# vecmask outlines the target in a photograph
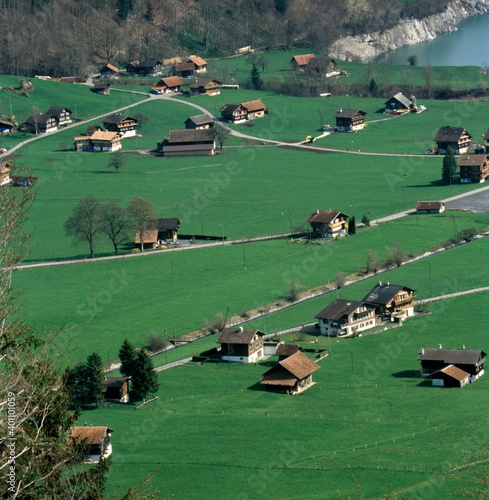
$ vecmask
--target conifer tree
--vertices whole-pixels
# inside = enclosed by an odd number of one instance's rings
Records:
[[[258,68],[254,62],[252,67],[251,74],[251,81],[252,85],[255,90],[261,90],[263,86],[263,82],[260,76]]]
[[[442,176],[442,180],[447,184],[452,184],[454,181],[457,168],[457,165],[452,148],[448,146],[446,153],[443,159]]]
[[[136,355],[135,350],[132,344],[126,339],[125,339],[119,350],[119,358],[121,362],[121,365],[119,370],[122,375],[126,377],[132,377],[133,374]]]
[[[103,364],[101,356],[95,352],[88,356],[86,363],[85,374],[86,378],[85,383],[86,392],[88,400],[95,403],[97,407],[102,401],[103,403],[105,386],[104,381],[105,376]]]
[[[348,226],[348,234],[350,235],[354,235],[356,232],[356,223],[355,218],[356,217],[352,216],[349,221]]]
[[[153,364],[151,359],[144,350],[140,350],[136,355],[135,359],[134,368],[132,375],[132,388],[136,399],[141,399],[145,400],[148,394],[151,394],[157,392],[159,388],[159,384],[157,374],[154,370]]]

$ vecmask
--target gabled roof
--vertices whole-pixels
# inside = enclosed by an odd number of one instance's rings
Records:
[[[55,117],[57,118],[64,112],[72,113],[72,111],[67,108],[61,107],[51,107],[46,113],[46,115],[50,115]]]
[[[303,55],[299,55],[295,56],[290,60],[292,61],[290,62],[295,61],[297,65],[302,66],[304,66],[308,64],[315,56],[314,54],[305,54]]]
[[[47,122],[53,118],[51,115],[45,114],[36,114],[32,115],[27,119],[25,123],[35,126],[36,124],[39,125],[47,124]]]
[[[105,72],[105,70],[109,70],[111,72],[115,72],[113,73],[119,72],[119,69],[113,65],[109,63],[107,63],[107,64],[103,66],[99,72]]]
[[[92,88],[95,90],[104,90],[109,88],[111,84],[106,82],[98,82],[94,84]]]
[[[239,328],[237,329],[227,329],[222,332],[217,342],[221,344],[250,344],[255,336],[255,335],[262,336],[266,334],[258,330],[250,329],[243,329]]]
[[[215,135],[214,130],[210,129],[198,129],[194,130],[174,130],[170,131],[169,135],[168,144],[177,143],[181,143],[206,142],[210,142],[214,141]]]
[[[439,210],[444,207],[444,203],[440,201],[418,201],[416,205],[416,210]]]
[[[118,124],[124,121],[128,120],[137,122],[137,120],[131,117],[119,114],[114,114],[108,116],[103,119],[102,123],[107,124]]]
[[[429,348],[422,348],[417,358],[418,360],[439,361],[448,364],[459,364],[480,366],[485,360],[486,353],[482,350],[460,349]]]
[[[200,114],[202,115],[198,115],[190,117],[185,122],[189,121],[193,122],[196,126],[199,126],[213,123],[213,118],[210,116],[206,114]]]
[[[399,291],[404,290],[408,292],[415,292],[415,290],[404,286],[387,283],[379,282],[362,300],[362,302],[385,305],[389,303],[396,295]]]
[[[307,220],[307,222],[322,223],[330,223],[334,221],[337,217],[341,216],[345,218],[349,216],[341,212],[335,211],[324,211],[316,210]]]
[[[355,109],[344,109],[340,108],[340,110],[333,116],[336,118],[352,118],[358,114],[363,115],[365,116],[367,113],[361,110]]]
[[[112,428],[106,427],[98,427],[84,426],[82,427],[72,427],[70,430],[70,434],[69,439],[73,440],[77,440],[79,442],[83,441],[88,444],[93,445],[102,444],[107,434],[113,432]]]
[[[301,346],[297,344],[288,344],[282,343],[277,346],[276,351],[276,355],[281,356],[290,356],[296,353],[297,352],[302,350]]]
[[[319,313],[315,317],[319,319],[323,319],[338,320],[345,315],[348,315],[363,305],[365,303],[358,301],[351,301],[343,299],[336,299]]]
[[[261,100],[252,100],[254,101],[245,102],[241,103],[241,106],[246,109],[247,112],[255,112],[263,109],[267,109],[267,108]]]
[[[207,65],[207,62],[202,58],[198,56],[190,56],[189,58],[189,62],[191,62],[196,65],[195,66],[199,67]]]
[[[435,378],[441,374],[443,374],[458,381],[462,381],[471,375],[464,371],[453,365],[449,365],[449,366],[437,371],[430,374],[428,378]]]
[[[90,137],[91,140],[97,140],[112,141],[120,137],[118,133],[119,132],[113,132],[103,131],[99,130],[101,131],[95,131]]]
[[[147,229],[143,234],[143,243],[156,243],[158,240],[158,229]],[[138,230],[136,233],[135,240],[135,244],[141,244],[140,233]]]
[[[156,60],[147,60],[141,61],[135,66],[138,68],[153,68],[158,65],[161,65],[162,63],[163,62],[158,60],[154,59]]]
[[[332,59],[328,57],[319,57],[317,58],[312,58],[308,64],[306,69],[309,71],[309,70],[318,71],[326,70],[331,64],[336,65],[336,62]]]
[[[124,384],[128,382],[129,378],[127,377],[106,377],[104,384],[106,388],[121,388]]]
[[[15,127],[14,123],[11,122],[7,120],[0,120],[0,127],[1,129],[3,125],[4,128],[11,128]]]
[[[483,166],[485,162],[489,161],[489,155],[485,154],[471,154],[469,155],[461,155],[457,162],[457,166]]]
[[[174,77],[169,77],[161,79],[153,88],[162,88],[175,87],[183,85],[183,82],[180,77],[176,76],[172,76]]]
[[[158,231],[172,230],[176,230],[178,229],[180,224],[180,220],[177,218],[161,218],[157,219],[157,227]]]
[[[386,104],[393,99],[399,102],[406,107],[410,107],[412,105],[412,101],[401,93],[400,91],[399,93],[395,94],[392,98],[387,101],[386,100]]]
[[[317,364],[300,351],[299,351],[294,354],[279,362],[279,364],[289,372],[295,377],[300,380],[306,377],[311,374],[315,371],[320,368]]]
[[[175,71],[181,72],[184,71],[194,71],[195,69],[195,64],[192,62],[189,62],[185,63],[176,63],[175,66]]]
[[[221,82],[217,80],[206,78],[197,78],[196,81],[188,85],[189,87],[190,88],[194,88],[205,87],[210,84],[213,83],[220,86]]]
[[[445,127],[441,127],[433,141],[440,142],[458,142],[465,133],[471,138],[472,136],[467,132],[465,128],[461,127],[453,127],[447,126]]]
[[[225,104],[220,110],[221,113],[227,114],[231,114],[235,111],[241,107],[241,105],[239,104]]]

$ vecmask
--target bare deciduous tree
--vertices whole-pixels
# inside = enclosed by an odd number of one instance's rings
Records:
[[[100,231],[106,235],[110,240],[114,248],[115,254],[118,255],[118,249],[120,244],[128,238],[128,233],[131,226],[131,218],[127,208],[118,205],[112,201],[107,204],[101,206],[99,214],[100,220]]]
[[[128,209],[134,227],[139,238],[141,251],[144,251],[144,233],[149,229],[154,228],[156,224],[154,212],[150,202],[140,197],[133,197],[129,202]]]

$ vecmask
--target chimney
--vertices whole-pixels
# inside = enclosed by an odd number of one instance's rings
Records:
[[[465,345],[462,345],[462,350],[465,350]]]
[[[420,350],[420,354],[423,355],[424,355],[424,348],[421,348]]]
[[[319,210],[316,210],[315,214],[316,213],[317,216],[319,214]]]
[[[378,286],[381,286],[382,284],[382,283],[380,280],[378,283]]]
[[[236,333],[240,333],[243,332],[243,326],[242,328],[241,326],[237,328]]]
[[[438,349],[442,349],[442,344],[439,344],[438,347]]]
[[[341,107],[339,110],[340,113],[343,111]]]

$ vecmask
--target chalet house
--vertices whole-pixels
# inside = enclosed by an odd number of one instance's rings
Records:
[[[263,337],[264,333],[258,330],[240,328],[234,329],[227,329],[223,331],[217,341],[221,346],[221,361],[230,361],[248,363],[257,362],[263,355]]]
[[[448,366],[433,373],[427,376],[432,379],[432,385],[439,387],[462,387],[470,383],[470,374],[458,368],[454,365],[448,365]]]
[[[56,118],[50,115],[44,114],[34,114],[29,117],[22,125],[22,129],[28,132],[37,134],[38,133],[49,133],[57,130],[57,122]]]
[[[198,56],[194,55],[190,56],[187,62],[188,63],[193,63],[195,68],[195,73],[199,73],[206,72],[207,68],[207,62],[202,58]]]
[[[443,349],[440,344],[439,348],[421,348],[417,358],[421,363],[421,373],[423,377],[429,376],[452,365],[461,370],[469,374],[469,381],[472,382],[476,380],[484,374],[484,369],[483,364],[486,360],[486,353],[481,350],[459,349]]]
[[[215,155],[215,133],[213,129],[198,129],[196,130],[173,130],[169,132],[169,137],[162,142],[158,142],[157,150],[165,156],[190,156]]]
[[[365,126],[365,117],[367,113],[361,110],[353,109],[344,109],[340,108],[338,112],[334,116],[336,119],[336,130],[342,132],[352,132],[363,129]]]
[[[122,139],[119,133],[115,132],[100,131],[96,131],[89,136],[84,136],[74,137],[74,150],[77,151],[113,152],[122,149],[121,139]]]
[[[214,127],[214,122],[212,117],[206,114],[201,114],[203,115],[198,115],[190,117],[184,122],[186,129],[206,129]]]
[[[275,354],[279,357],[279,361],[284,359],[300,351],[301,353],[303,350],[301,346],[297,344],[287,344],[283,342],[280,342],[276,347],[276,349]]]
[[[188,85],[189,89],[193,94],[198,95],[205,94],[210,96],[215,95],[219,95],[221,87],[221,82],[211,79],[201,78],[197,78],[196,81]]]
[[[102,82],[98,82],[97,84],[96,82],[90,90],[101,95],[106,95],[110,94],[110,83]]]
[[[322,78],[328,77],[334,75],[337,70],[336,62],[332,59],[328,57],[313,57],[306,66],[305,69],[306,74],[311,77]]]
[[[172,74],[179,77],[184,78],[193,78],[196,71],[196,65],[192,62],[188,62],[184,63],[175,63],[172,69]]]
[[[104,381],[105,386],[104,399],[118,402],[125,403],[129,402],[129,378],[125,377],[106,377],[105,382]]]
[[[460,183],[483,183],[489,175],[489,154],[472,154],[470,155],[461,155],[457,163],[460,168]]]
[[[417,213],[430,214],[437,213],[441,213],[445,211],[445,204],[440,201],[418,201],[416,205],[416,209]]]
[[[111,132],[115,132],[119,133],[122,138],[132,137],[136,136],[136,129],[138,120],[124,115],[117,114],[113,114],[104,118],[102,122],[107,131]]]
[[[105,459],[109,457],[112,453],[112,446],[110,442],[110,437],[113,430],[108,427],[100,427],[85,426],[81,427],[71,427],[68,441],[72,446],[80,447],[83,451],[83,459],[85,463],[98,463],[102,458]]]
[[[169,77],[161,79],[152,89],[152,92],[158,94],[171,93],[180,92],[180,89],[183,84],[183,82],[180,77],[176,76],[172,76],[174,77]]]
[[[396,319],[403,319],[414,315],[415,290],[403,286],[379,282],[361,301],[375,306],[377,314],[392,321]]]
[[[347,231],[347,222],[346,220],[349,216],[341,212],[333,211],[324,211],[316,210],[307,220],[311,227],[311,237],[320,237],[324,238],[331,237],[333,238],[346,235]]]
[[[155,249],[159,246],[158,233],[158,229],[148,229],[142,233],[143,241],[143,248],[148,249]],[[138,230],[135,235],[135,247],[140,249],[141,243],[141,234]]]
[[[67,124],[72,123],[71,114],[72,116],[72,111],[66,108],[62,107],[51,107],[45,114],[55,118],[58,126]]]
[[[408,98],[400,92],[395,95],[385,102],[385,113],[392,113],[395,111],[402,111],[406,112],[410,110],[413,106],[413,102]]]
[[[90,136],[91,135],[95,132],[98,131],[102,131],[104,130],[101,126],[97,125],[89,125],[85,131],[86,135]]]
[[[439,154],[446,154],[448,147],[451,147],[454,154],[463,154],[468,152],[472,145],[472,137],[463,127],[451,127],[448,126],[440,128],[434,140],[437,144]]]
[[[0,120],[0,134],[10,134],[12,133],[14,128],[15,128],[15,124],[7,120]]]
[[[241,107],[246,111],[246,119],[251,120],[257,118],[263,117],[268,113],[268,109],[261,100],[254,100],[247,102],[241,103]]]
[[[0,162],[0,186],[5,186],[11,183],[10,172],[13,166],[8,162]]]
[[[322,335],[333,336],[344,336],[353,335],[364,330],[374,327],[377,323],[377,316],[376,309],[374,305],[362,302],[341,299],[337,299],[315,316],[318,320],[318,324]]]
[[[158,218],[157,221],[158,239],[161,245],[168,242],[173,243],[177,241],[177,235],[180,225],[180,220],[177,218]]]
[[[225,104],[220,110],[221,118],[227,122],[234,123],[242,123],[246,121],[246,110],[239,104]]]
[[[305,54],[303,55],[299,55],[295,56],[290,60],[290,64],[293,70],[304,71],[310,62],[311,60],[315,58],[315,54]]]
[[[300,351],[282,360],[275,366],[266,372],[263,376],[261,383],[266,389],[294,395],[299,393],[305,390],[313,384],[312,379],[312,373],[320,368],[317,364]]]
[[[118,78],[119,69],[113,65],[109,63],[108,63],[102,67],[99,72],[101,78],[110,78],[114,79]]]
[[[139,76],[156,76],[161,74],[162,61],[156,60],[144,60],[142,61],[134,61],[130,63],[126,66],[126,72],[129,74]]]

